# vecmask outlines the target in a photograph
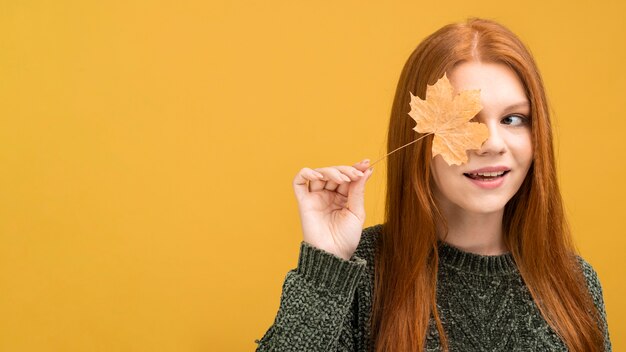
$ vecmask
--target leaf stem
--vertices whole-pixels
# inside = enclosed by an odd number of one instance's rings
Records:
[[[393,153],[399,150],[424,138],[430,135],[435,133],[433,132],[426,134],[419,138],[400,147],[399,147],[380,158],[370,165],[369,169],[371,169],[374,165],[388,156]]]

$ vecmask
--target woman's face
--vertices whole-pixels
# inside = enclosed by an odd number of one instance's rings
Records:
[[[431,173],[436,185],[433,189],[435,198],[440,206],[453,212],[461,210],[472,213],[488,213],[501,211],[518,190],[530,167],[533,157],[530,121],[530,107],[521,82],[515,73],[504,64],[494,63],[464,62],[455,67],[448,75],[451,83],[457,92],[470,89],[480,89],[480,95],[483,108],[472,120],[484,123],[488,128],[490,136],[479,149],[468,151],[468,163],[449,166],[440,155],[435,156],[431,165]],[[469,174],[480,172],[476,169],[493,168],[505,170],[504,175],[487,180],[473,179],[481,176]]]

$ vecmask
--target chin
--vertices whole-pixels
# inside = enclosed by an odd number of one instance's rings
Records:
[[[478,204],[473,204],[460,207],[464,209],[464,210],[471,213],[482,214],[487,214],[499,212],[503,211],[503,210],[507,202],[496,202],[498,203]]]

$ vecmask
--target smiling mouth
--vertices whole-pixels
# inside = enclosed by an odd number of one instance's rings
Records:
[[[507,174],[507,173],[511,171],[512,170],[506,170],[508,171],[500,172],[494,172],[482,173],[478,174],[464,173],[463,175],[469,178],[476,180],[492,180],[500,178]]]

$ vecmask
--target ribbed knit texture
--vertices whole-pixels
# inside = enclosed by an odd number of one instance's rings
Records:
[[[373,346],[369,335],[374,276],[374,253],[376,237],[380,235],[382,228],[380,224],[364,229],[358,248],[350,260],[345,260],[301,241],[298,267],[288,272],[283,285],[279,309],[274,322],[258,343],[257,351],[370,351]],[[440,260],[437,287],[437,305],[450,347],[450,351],[567,351],[566,347],[542,317],[520,275],[511,253],[492,256],[484,256],[467,252],[441,241],[439,245]],[[606,315],[601,286],[596,273],[592,266],[582,258],[578,257],[595,304],[606,327]],[[438,332],[431,318],[425,351],[441,351]],[[605,351],[612,351],[608,330],[604,329]]]

